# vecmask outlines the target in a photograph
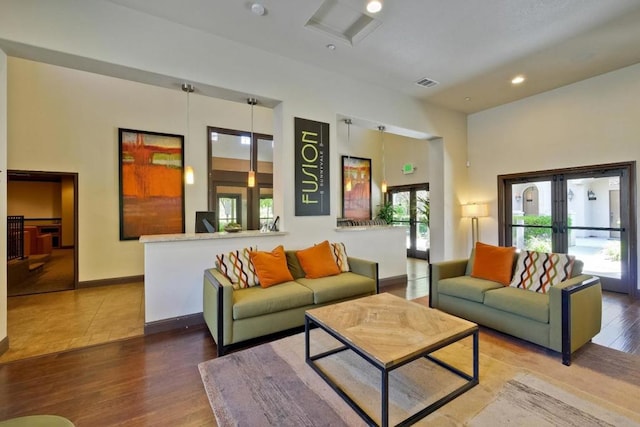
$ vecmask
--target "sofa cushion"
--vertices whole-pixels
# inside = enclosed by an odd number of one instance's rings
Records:
[[[375,293],[376,285],[375,280],[355,273],[347,272],[335,276],[313,279],[301,278],[296,281],[314,292],[314,304],[321,304],[361,295],[371,294]]]
[[[572,273],[574,261],[574,257],[570,255],[558,253],[547,253],[531,251],[522,251],[517,261],[516,269],[511,285],[509,286],[545,294],[550,286],[554,286],[570,278]]]
[[[253,265],[250,260],[249,253],[251,251],[257,250],[257,248],[248,247],[241,250],[232,251],[227,254],[222,254],[216,255],[216,259],[215,263],[216,267],[233,285],[233,289],[238,289],[250,287],[258,285],[258,279]]]
[[[307,288],[295,282],[289,281],[269,288],[253,287],[238,290],[233,292],[233,316],[234,320],[243,319],[286,310],[313,304],[313,292]]]
[[[438,292],[444,294],[476,302],[483,303],[485,296],[485,292],[489,290],[503,288],[504,286],[497,282],[477,278],[469,276],[459,276],[454,278],[443,279],[438,282]]]
[[[478,278],[494,281],[502,284],[508,286],[511,282],[513,270],[513,260],[516,247],[504,247],[489,245],[477,241],[475,248],[475,256],[471,276]]]
[[[331,243],[331,247],[333,256],[336,263],[341,272],[350,272],[350,267],[348,262],[348,258],[345,245],[341,242],[334,242],[336,243]]]
[[[296,254],[305,273],[305,278],[320,278],[340,274],[341,271],[333,257],[330,243],[326,240],[321,243],[305,249],[297,251]]]
[[[502,287],[504,288],[489,291],[485,293],[484,305],[507,312],[531,319],[540,322],[545,323],[549,323],[549,296],[541,293],[530,292],[512,287]]]
[[[249,251],[250,258],[259,279],[259,285],[263,288],[294,280],[287,266],[287,262],[283,246],[279,245],[270,252],[258,251]]]
[[[285,253],[287,262],[287,266],[293,277],[295,281],[296,280],[305,276],[305,273],[301,266],[296,254],[296,251],[292,250],[285,250]]]

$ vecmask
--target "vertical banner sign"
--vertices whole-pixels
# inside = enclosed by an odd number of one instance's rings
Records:
[[[330,214],[330,184],[329,161],[329,124],[295,117],[295,124],[295,216],[314,216]]]

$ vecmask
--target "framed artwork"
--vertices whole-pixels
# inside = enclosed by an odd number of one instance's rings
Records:
[[[120,215],[120,240],[130,240],[137,239],[142,235],[185,233],[184,208],[184,160],[183,156],[184,136],[119,128],[119,149],[118,153],[119,169]]]
[[[371,159],[362,158],[347,156],[342,156],[342,180],[343,210],[342,214],[343,218],[356,219],[371,219],[372,212],[371,203]]]
[[[301,118],[294,117],[295,171],[294,193],[295,199],[295,216],[311,216],[330,215],[330,178],[329,133],[329,124]]]

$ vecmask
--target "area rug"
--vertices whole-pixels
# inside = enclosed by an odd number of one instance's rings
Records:
[[[417,423],[432,426],[559,425],[640,426],[640,412],[636,398],[640,392],[640,385],[634,380],[640,376],[640,358],[591,344],[576,354],[574,363],[569,367],[562,365],[557,354],[490,333],[482,333],[480,343],[480,384]],[[219,426],[362,426],[367,424],[304,362],[304,334],[300,334],[201,363],[199,369],[212,408]],[[394,425],[463,383],[459,378],[425,359],[394,370],[390,376],[390,422]],[[380,410],[380,373],[352,352],[347,351],[322,359],[322,368],[378,422]],[[471,370],[471,339],[438,351],[436,356],[462,369]],[[312,352],[319,352],[339,345],[335,340],[320,330],[313,330],[312,335]]]

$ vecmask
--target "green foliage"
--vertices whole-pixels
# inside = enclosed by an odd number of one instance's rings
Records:
[[[532,236],[529,240],[525,240],[525,244],[526,250],[540,252],[552,252],[551,243],[550,239],[541,238],[536,236]]]
[[[429,198],[425,197],[417,197],[417,206],[416,208],[419,214],[418,220],[426,225],[427,229],[429,225],[430,206],[430,202]]]
[[[601,252],[605,259],[618,262],[621,260],[621,256],[620,243],[619,241],[608,242]]]
[[[379,206],[379,209],[376,218],[384,220],[387,224],[391,224],[393,220],[394,216],[397,212],[397,208],[389,201],[377,206]]]

